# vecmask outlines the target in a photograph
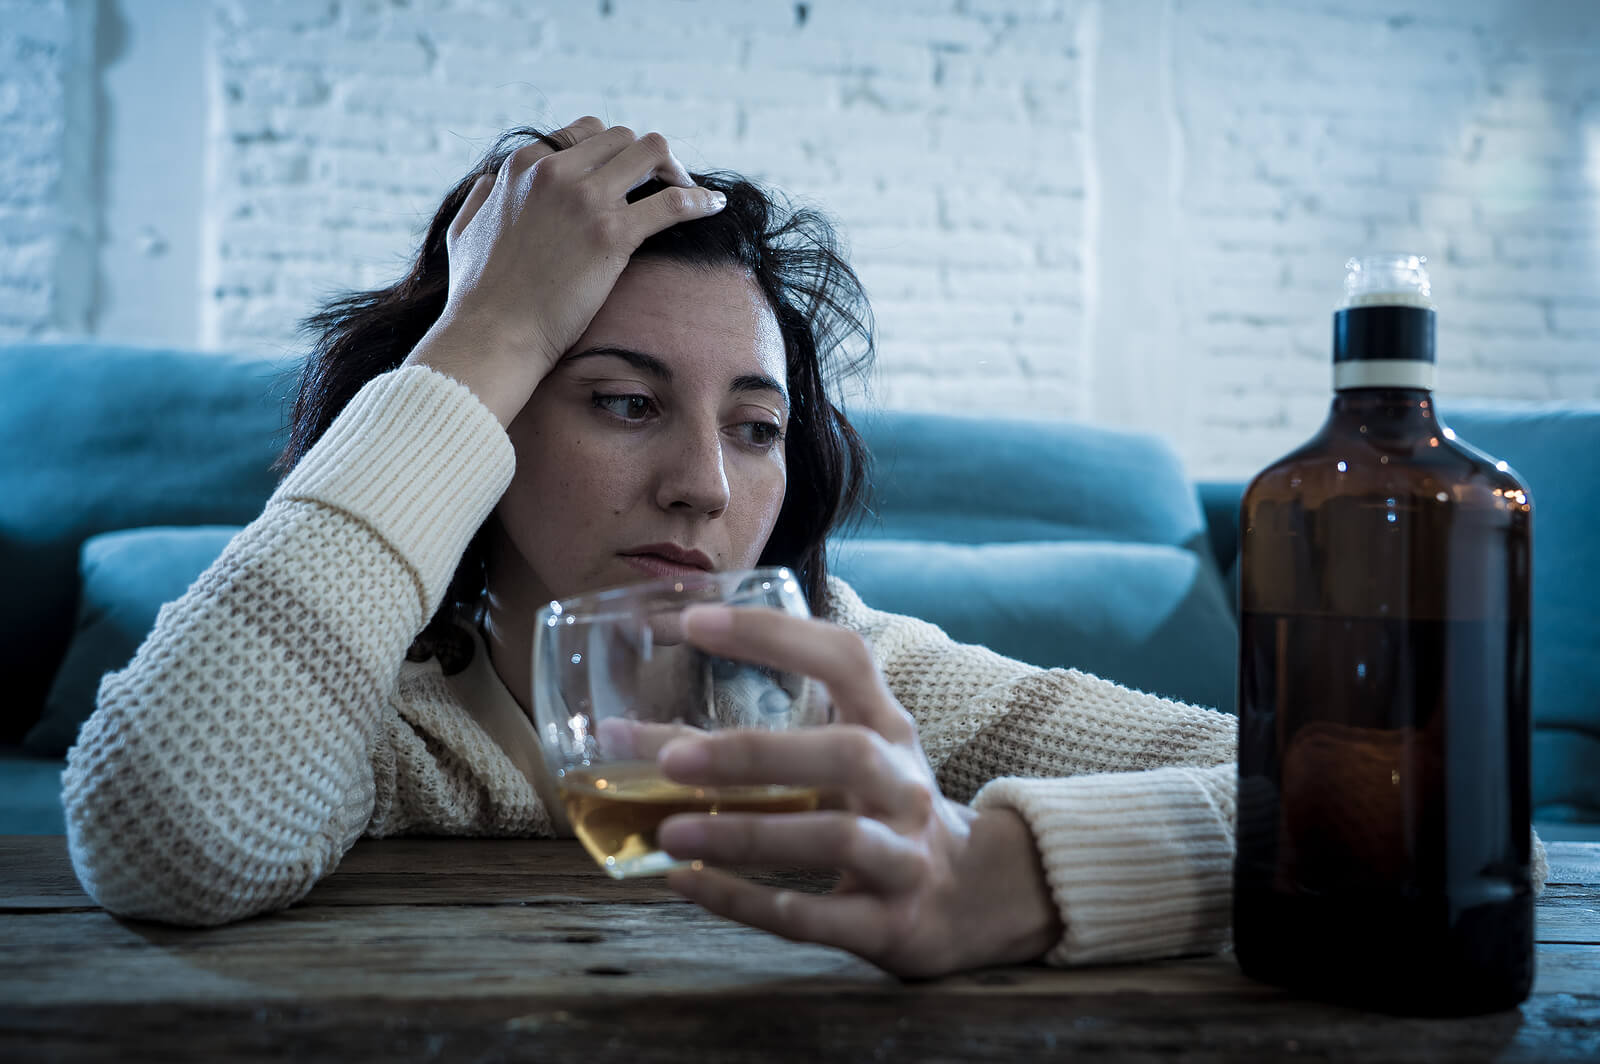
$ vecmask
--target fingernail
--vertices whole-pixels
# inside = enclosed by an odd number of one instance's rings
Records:
[[[708,197],[710,209],[715,210],[723,208],[727,202],[727,198],[724,193],[716,191],[712,191]]]
[[[732,631],[733,617],[729,607],[714,605],[698,605],[686,609],[683,614],[684,629],[689,638],[702,637],[717,638],[725,635]]]
[[[666,744],[658,755],[658,764],[669,777],[692,777],[704,774],[710,768],[711,756],[704,741],[696,739],[678,739]]]

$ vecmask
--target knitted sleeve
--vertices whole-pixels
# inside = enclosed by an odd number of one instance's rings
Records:
[[[921,740],[946,795],[968,802],[985,783],[1000,776],[1053,777],[1136,771],[1171,766],[1204,767],[1234,761],[1237,725],[1233,716],[1144,694],[1075,670],[1041,668],[1004,657],[984,647],[957,643],[932,623],[871,609],[842,581],[832,580],[829,586],[831,616],[867,638],[893,692],[917,721]]]
[[[829,586],[833,619],[862,633],[871,643],[891,689],[917,721],[925,749],[944,793],[981,809],[1011,808],[1028,824],[1064,927],[1063,938],[1044,958],[1055,964],[1122,962],[1218,951],[1229,943],[1236,814],[1236,718],[1135,691],[1074,670],[1036,668],[951,639],[931,623],[871,610],[841,581]],[[1533,837],[1534,883],[1541,887],[1548,872],[1544,847]]]
[[[400,668],[409,644],[438,605],[462,551],[508,484],[515,459],[501,426],[465,387],[431,370],[414,366],[369,382],[279,487],[258,519],[244,529],[181,599],[167,605],[130,665],[102,680],[95,710],[69,754],[62,788],[72,861],[87,892],[113,913],[185,924],[215,924],[289,905],[328,873],[363,831],[506,829],[511,821],[548,830],[542,807],[473,722],[448,715],[437,669]]]
[[[1236,724],[1231,716],[1135,692],[1075,670],[1040,669],[981,648],[956,643],[933,624],[869,609],[842,581],[829,582],[832,617],[868,638],[891,689],[914,719],[940,786],[948,796],[984,808],[1013,808],[1029,825],[1066,931],[1046,959],[1061,964],[1131,960],[1218,950],[1229,932],[1234,821]]]

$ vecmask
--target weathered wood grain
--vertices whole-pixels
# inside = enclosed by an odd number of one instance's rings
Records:
[[[593,900],[620,903],[681,902],[660,879],[613,880],[604,875],[578,843],[566,840],[402,839],[362,841],[300,904],[338,906],[393,905],[525,904]],[[61,836],[0,836],[0,911],[97,908],[77,883]],[[800,890],[825,891],[836,877],[830,873],[792,869],[751,871],[751,878]]]
[[[1600,945],[1600,889],[1555,886],[1548,887],[1536,905],[1536,922],[1535,937],[1538,942]]]
[[[1035,999],[1004,997],[958,1000],[901,993],[794,997],[780,992],[728,998],[717,994],[638,997],[621,1010],[615,1001],[568,996],[546,998],[486,997],[405,1005],[369,999],[307,1005],[239,1004],[194,1009],[180,1006],[23,1009],[0,1007],[0,1050],[8,1060],[53,1059],[164,1061],[183,1059],[346,1061],[369,1059],[582,1060],[589,1064],[626,1064],[863,1061],[943,1062],[1102,1059],[1129,1061],[1241,1062],[1299,1060],[1490,1062],[1594,1061],[1600,1042],[1594,1011],[1578,1021],[1556,998],[1533,999],[1519,1010],[1458,1020],[1417,1020],[1338,1010],[1308,1002],[1215,996],[1167,998],[1140,993]]]
[[[1549,843],[1547,849],[1550,870],[1547,882],[1551,884],[1600,886],[1600,843]]]
[[[301,903],[281,913],[204,931],[117,920],[95,907],[75,883],[61,838],[4,838],[0,851],[0,1059],[128,1060],[431,1057],[653,1061],[1014,1060],[1072,1055],[1122,1060],[1238,1061],[1296,1059],[1515,1061],[1600,1060],[1600,845],[1552,844],[1553,882],[1538,902],[1538,973],[1533,996],[1520,1009],[1490,1017],[1411,1021],[1306,1001],[1245,979],[1230,955],[1066,971],[1026,965],[906,984],[841,951],[790,942],[712,917],[677,897],[660,880],[611,881],[573,843],[506,840],[402,840],[362,843]],[[779,870],[762,878],[803,890],[827,889],[828,876]]]
[[[93,901],[81,890],[71,866],[63,836],[0,836],[0,912],[24,909],[53,909],[77,907],[95,907]]]
[[[753,984],[785,984],[823,977],[857,988],[891,978],[865,962],[826,947],[797,944],[705,915],[687,902],[649,906],[564,903],[525,907],[370,906],[352,920],[349,909],[306,907],[213,929],[188,929],[113,920],[101,913],[42,914],[7,925],[9,948],[0,959],[0,985],[15,1004],[50,1004],[336,1000],[380,996],[399,1001],[425,1000],[441,995],[586,993],[633,996],[696,990],[722,992]],[[54,956],[50,965],[38,965],[40,956]]]

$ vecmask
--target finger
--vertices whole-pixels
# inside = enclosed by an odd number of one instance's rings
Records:
[[[495,181],[495,174],[486,174],[477,178],[449,226],[446,233],[447,251],[456,243],[492,191]]]
[[[615,126],[592,136],[562,154],[560,165],[578,174],[594,174],[600,179],[600,192],[603,199],[620,199],[628,192],[652,178],[657,178],[671,186],[688,189],[696,188],[692,178],[672,153],[662,134],[652,132],[640,137],[626,126]]]
[[[501,169],[507,176],[508,182],[530,169],[539,161],[560,151],[569,151],[574,147],[605,131],[605,126],[600,120],[591,116],[585,116],[563,128],[525,144],[509,154],[503,162]]]
[[[861,726],[843,725],[783,732],[736,728],[700,737],[677,739],[663,746],[656,761],[665,775],[678,782],[715,786],[789,785],[844,792],[871,813],[915,825],[925,823],[931,809],[931,798],[921,780],[908,778],[885,739]]]
[[[909,840],[878,820],[846,813],[823,813],[675,815],[663,821],[657,832],[657,843],[675,858],[728,866],[781,866],[846,870],[875,890],[890,893],[910,891],[920,884],[928,869],[919,849]]]
[[[575,174],[587,174],[598,170],[640,139],[631,128],[619,125],[610,127],[590,135],[559,154],[560,166]]]
[[[772,932],[793,941],[813,942],[845,949],[869,957],[883,953],[882,937],[889,926],[883,903],[869,894],[815,895],[762,886],[713,869],[680,869],[668,873],[667,886],[709,911],[744,924]]]
[[[892,696],[864,640],[859,635],[830,622],[790,615],[775,609],[702,605],[689,608],[682,616],[686,635],[693,644],[713,654],[811,676],[825,683],[843,722],[863,724],[896,743],[915,740],[915,724]]]
[[[625,209],[632,226],[632,237],[636,246],[651,236],[678,224],[709,216],[722,210],[727,204],[726,195],[722,192],[698,187],[692,188],[668,187],[647,196],[630,205]]]
[[[703,736],[704,730],[681,724],[648,723],[613,717],[600,720],[594,728],[601,755],[611,760],[654,760],[664,745],[677,738]]]
[[[686,169],[671,151],[667,141],[661,134],[652,132],[645,135],[623,149],[596,173],[607,196],[620,198],[654,177],[669,185],[684,188],[695,188],[695,182]]]
[[[587,115],[548,135],[548,139],[557,142],[564,151],[589,138],[604,131],[607,127],[599,118]]]

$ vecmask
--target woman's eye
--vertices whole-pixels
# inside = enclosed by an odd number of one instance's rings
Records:
[[[622,419],[630,421],[642,420],[652,412],[653,402],[648,396],[635,394],[621,395],[609,395],[594,393],[592,400],[594,406]]]
[[[747,437],[750,443],[758,447],[769,448],[781,441],[784,437],[780,427],[769,422],[758,421],[745,423],[742,427],[746,430]]]

